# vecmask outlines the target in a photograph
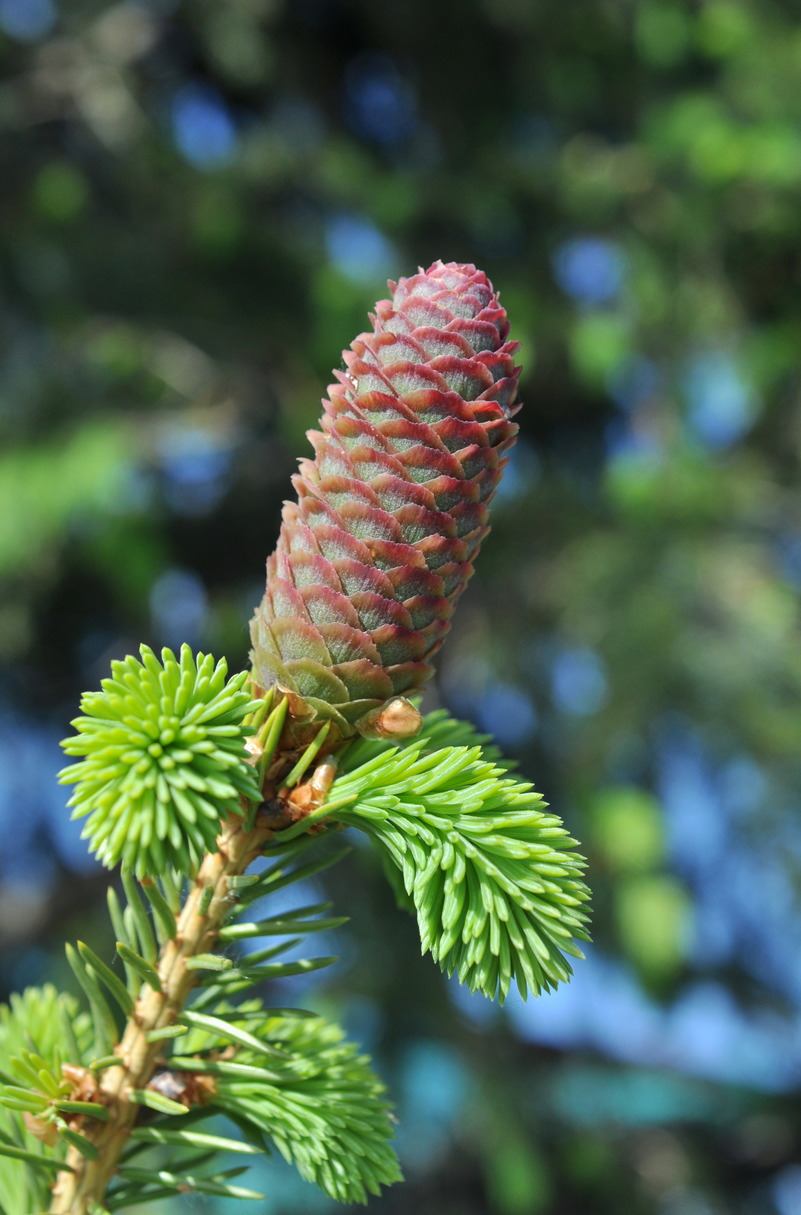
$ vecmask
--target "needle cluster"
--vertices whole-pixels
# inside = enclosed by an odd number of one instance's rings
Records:
[[[244,743],[251,732],[244,720],[255,706],[246,687],[246,672],[227,679],[227,664],[200,653],[195,659],[189,647],[183,645],[179,659],[168,649],[162,650],[161,663],[147,646],[141,646],[141,662],[131,656],[112,664],[112,678],[103,680],[100,692],[85,693],[80,704],[84,714],[72,722],[77,732],[62,744],[68,755],[82,757],[60,773],[60,781],[77,785],[69,802],[75,819],[88,816],[83,836],[105,866],[128,865],[139,877],[162,873],[168,866],[190,873],[208,851],[213,851],[221,820],[240,809],[240,799],[260,797]]]

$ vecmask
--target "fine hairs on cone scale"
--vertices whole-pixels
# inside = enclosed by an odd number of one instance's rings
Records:
[[[345,922],[325,905],[276,911],[270,896],[339,862],[344,829],[361,830],[377,851],[402,904],[416,917],[422,949],[469,988],[503,1002],[514,983],[525,999],[567,981],[586,935],[586,888],[576,842],[528,782],[512,774],[491,740],[441,710],[423,716],[416,703],[488,530],[489,504],[515,437],[517,375],[506,315],[487,277],[472,265],[439,263],[391,286],[391,299],[377,303],[371,329],[354,340],[311,438],[315,456],[301,460],[252,627],[252,672],[229,677],[226,664],[185,647],[118,660],[99,691],[86,693],[65,750],[75,760],[60,776],[75,786],[70,803],[98,860],[121,873],[107,897],[118,957],[105,961],[84,941],[66,951],[83,999],[48,986],[28,989],[0,1009],[0,1211],[5,1215],[104,1215],[176,1193],[259,1199],[226,1163],[229,1154],[256,1156],[275,1148],[309,1181],[340,1202],[361,1202],[400,1178],[391,1105],[370,1061],[336,1024],[305,1010],[271,1006],[271,982],[336,962],[332,957],[281,958],[291,944]]]

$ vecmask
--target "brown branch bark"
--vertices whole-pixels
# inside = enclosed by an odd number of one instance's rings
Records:
[[[129,1100],[131,1091],[146,1087],[153,1075],[158,1059],[164,1049],[163,1042],[147,1043],[148,1032],[177,1023],[191,989],[199,976],[186,965],[189,958],[213,949],[218,932],[230,910],[229,879],[244,872],[274,834],[275,822],[267,826],[262,815],[251,832],[244,833],[242,818],[229,818],[218,840],[219,852],[207,855],[177,920],[176,936],[163,945],[157,967],[163,988],[159,992],[145,986],[116,1052],[124,1064],[106,1070],[95,1099],[108,1106],[109,1122],[88,1121],[81,1129],[99,1151],[97,1160],[88,1160],[71,1147],[66,1161],[75,1172],[61,1171],[54,1186],[50,1215],[86,1215],[91,1202],[102,1204],[105,1191],[112,1178],[141,1106]],[[199,904],[208,886],[214,891],[205,914],[199,915]]]

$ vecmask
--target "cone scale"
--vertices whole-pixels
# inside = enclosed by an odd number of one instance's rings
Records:
[[[509,325],[490,281],[475,266],[436,262],[426,271],[390,285],[393,298],[377,303],[371,331],[358,336],[343,356],[346,370],[329,389],[319,431],[309,431],[315,457],[302,460],[293,481],[298,501],[285,503],[279,541],[267,564],[266,592],[252,622],[254,676],[265,689],[275,684],[292,695],[292,715],[302,720],[332,720],[342,738],[352,734],[389,699],[417,691],[432,674],[431,660],[442,644],[457,602],[473,572],[473,563],[489,525],[489,506],[516,435],[517,343],[507,341]]]

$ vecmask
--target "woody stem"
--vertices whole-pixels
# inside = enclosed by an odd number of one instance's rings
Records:
[[[144,987],[116,1052],[123,1063],[105,1070],[97,1099],[106,1105],[110,1116],[108,1122],[88,1121],[81,1131],[97,1149],[97,1158],[91,1161],[71,1147],[66,1160],[73,1172],[61,1171],[54,1185],[50,1215],[86,1215],[92,1202],[101,1203],[141,1107],[129,1099],[132,1092],[144,1088],[151,1080],[164,1043],[147,1041],[150,1032],[176,1023],[198,974],[186,966],[189,959],[210,949],[230,909],[230,878],[243,874],[275,831],[257,819],[254,829],[245,833],[241,817],[228,818],[217,841],[219,850],[205,858],[177,920],[176,934],[162,946],[157,966],[162,990]],[[206,909],[201,915],[201,899]],[[211,887],[211,900],[205,892]]]

